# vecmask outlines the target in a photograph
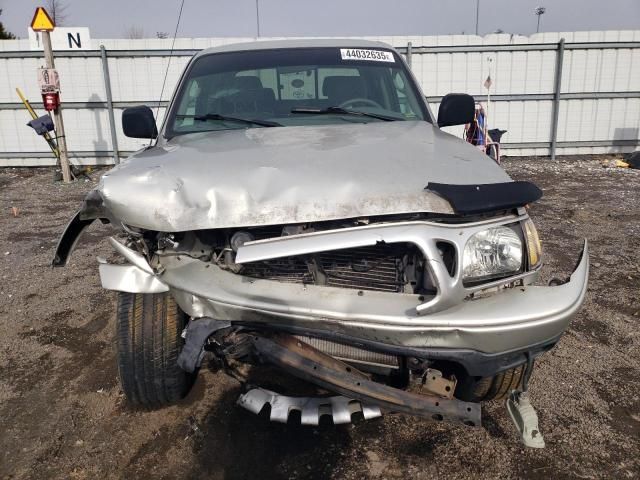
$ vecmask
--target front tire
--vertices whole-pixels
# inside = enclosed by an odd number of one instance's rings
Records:
[[[461,400],[471,402],[480,402],[503,399],[507,397],[512,390],[522,388],[524,378],[524,374],[526,365],[523,365],[498,373],[494,376],[477,379],[470,377],[467,378],[457,386],[455,396]]]
[[[119,375],[122,388],[129,402],[133,404],[148,407],[159,407],[172,404],[185,397],[189,393],[196,376],[188,373],[178,367],[177,360],[183,345],[181,334],[187,322],[186,314],[180,310],[174,299],[168,293],[156,294],[137,294],[118,292],[117,303],[117,356]]]

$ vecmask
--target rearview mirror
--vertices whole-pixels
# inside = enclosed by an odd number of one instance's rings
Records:
[[[472,123],[474,119],[475,111],[475,98],[467,94],[452,93],[445,96],[440,103],[438,114],[438,126],[442,127]]]
[[[138,106],[125,109],[122,115],[122,123],[124,134],[128,137],[134,138],[153,139],[157,137],[158,133],[157,128],[152,110],[147,106]]]

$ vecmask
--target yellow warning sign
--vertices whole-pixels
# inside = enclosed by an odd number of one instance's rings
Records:
[[[38,7],[35,12],[33,19],[31,23],[31,28],[35,31],[54,31],[55,25],[53,21],[47,12],[43,7]]]

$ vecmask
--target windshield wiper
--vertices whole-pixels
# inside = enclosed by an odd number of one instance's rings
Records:
[[[385,121],[398,121],[402,119],[379,114],[347,109],[337,106],[331,106],[323,109],[315,108],[308,108],[304,107],[291,110],[291,113],[298,114],[329,114],[350,115],[373,118]]]
[[[202,115],[191,115],[179,114],[175,117],[184,118],[192,118],[197,121],[217,120],[238,122],[252,125],[256,125],[266,127],[275,127],[282,126],[281,124],[276,122],[264,120],[254,119],[248,119],[224,115],[216,113],[209,113]]]

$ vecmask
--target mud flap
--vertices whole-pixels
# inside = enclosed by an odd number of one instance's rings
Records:
[[[83,202],[82,208],[75,214],[67,225],[57,245],[54,258],[52,261],[52,267],[62,267],[66,265],[70,256],[79,240],[83,231],[97,219],[99,219],[104,223],[110,223],[117,224],[116,220],[104,206],[101,194],[95,189],[87,194]]]
[[[82,210],[77,212],[67,225],[57,245],[54,258],[52,262],[52,267],[61,267],[65,266],[83,231],[95,221],[95,218],[89,219],[81,219]]]
[[[180,368],[190,373],[194,372],[201,364],[205,352],[204,347],[205,343],[210,336],[217,331],[230,326],[230,322],[216,320],[209,318],[199,318],[189,322],[183,334],[185,340],[185,344],[176,362]]]

